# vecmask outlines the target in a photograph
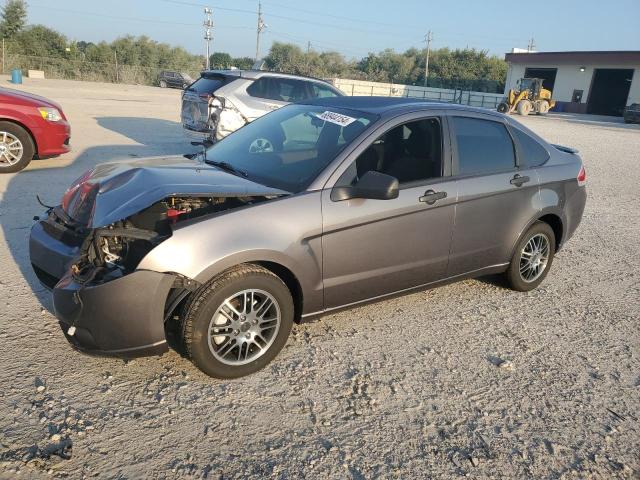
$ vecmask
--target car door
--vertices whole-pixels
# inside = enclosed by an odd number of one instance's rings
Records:
[[[455,182],[448,177],[450,170],[450,148],[445,139],[446,125],[439,116],[427,116],[423,114],[403,117],[380,127],[358,147],[327,184],[333,187],[354,184],[366,171],[373,170],[395,176],[400,182],[399,197],[389,200],[355,199],[334,202],[331,197],[332,188],[324,188],[322,195],[323,229],[323,272],[325,307],[329,309],[397,292],[441,279],[445,275],[448,260],[456,195]]]
[[[519,235],[538,210],[538,176],[534,168],[519,163],[516,149],[508,127],[500,118],[479,114],[456,114],[449,118],[453,159],[453,175],[456,180],[458,195],[448,276],[460,275],[489,267],[504,265],[510,261],[512,250]]]
[[[246,89],[247,95],[243,95],[240,99],[244,105],[242,112],[250,122],[269,112],[277,109],[288,104],[282,97],[281,92],[283,88],[280,82],[281,78],[266,76],[253,81]]]

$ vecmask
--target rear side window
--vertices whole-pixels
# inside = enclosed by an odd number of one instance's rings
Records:
[[[533,138],[520,130],[513,128],[512,131],[517,142],[524,157],[520,163],[524,166],[535,167],[542,165],[548,160],[549,156],[548,152]]]
[[[504,125],[498,122],[464,117],[452,117],[458,154],[458,175],[470,175],[487,174],[515,168],[515,156],[513,143]]]
[[[308,98],[307,87],[306,82],[294,79],[290,79],[270,77],[264,77],[257,80],[247,88],[247,93],[254,97],[268,99],[285,102],[297,102]]]
[[[195,91],[199,94],[212,94],[219,88],[225,84],[226,77],[222,76],[216,76],[214,77],[201,77],[192,84],[191,85],[188,90],[191,91]]]
[[[322,98],[335,97],[339,96],[335,91],[328,87],[320,84],[311,83],[311,90],[313,98]]]

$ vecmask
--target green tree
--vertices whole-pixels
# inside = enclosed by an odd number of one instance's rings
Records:
[[[255,62],[253,58],[249,57],[236,57],[238,58],[233,58],[231,64],[239,69],[251,69]]]
[[[1,14],[2,19],[0,23],[0,36],[10,39],[23,29],[26,23],[27,13],[27,3],[23,0],[7,0]]]
[[[231,55],[225,52],[214,52],[210,57],[210,65],[212,69],[223,69],[228,68],[233,65],[233,60]]]

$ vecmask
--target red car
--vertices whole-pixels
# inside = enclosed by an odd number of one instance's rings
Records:
[[[11,89],[0,88],[0,173],[16,172],[26,167],[33,158],[49,158],[69,152],[70,126],[60,106],[56,103],[43,97]]]

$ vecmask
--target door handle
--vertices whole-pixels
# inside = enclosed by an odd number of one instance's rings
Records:
[[[428,189],[423,196],[419,197],[419,201],[425,203],[429,205],[433,205],[434,203],[447,197],[447,192],[435,192],[434,190]]]
[[[530,181],[530,178],[527,176],[522,176],[518,174],[516,174],[510,181],[511,184],[516,186],[519,187],[526,183]]]

